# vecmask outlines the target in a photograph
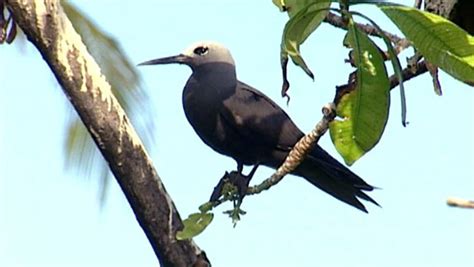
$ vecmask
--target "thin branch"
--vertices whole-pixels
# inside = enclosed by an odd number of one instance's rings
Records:
[[[117,100],[112,93],[110,85],[105,78],[96,62],[88,52],[80,37],[65,14],[58,0],[6,0],[6,4],[16,21],[28,38],[37,48],[57,79],[67,97],[72,104],[106,160],[123,191],[140,225],[144,231],[154,251],[162,266],[190,266],[206,258],[200,248],[191,240],[176,241],[176,232],[181,229],[183,225],[178,212],[171,198],[167,193],[142,143]]]
[[[428,71],[425,61],[422,61],[417,63],[415,69],[408,67],[407,67],[402,70],[402,74],[403,80],[404,82],[409,80],[422,74]],[[390,83],[390,89],[394,89],[395,87],[399,85],[399,81],[395,74],[389,77]]]
[[[381,31],[395,46],[394,48],[397,55],[412,45],[410,41],[405,38],[402,38],[396,35],[385,31]],[[336,27],[347,30],[347,24],[341,16],[329,12],[324,21]],[[366,24],[356,23],[357,27],[362,31],[369,35],[377,37],[382,38],[381,34],[377,28],[370,24]],[[384,60],[389,60],[390,57],[388,52],[381,51],[384,57]]]
[[[466,200],[458,198],[448,198],[447,201],[447,205],[453,207],[465,208],[474,209],[474,201],[470,200]]]
[[[333,13],[329,12],[324,20],[324,22],[328,23],[333,26],[343,29],[347,30],[347,26],[342,17]],[[376,28],[371,25],[367,24],[356,23],[357,27],[361,30],[369,35],[377,37],[382,37],[379,33]],[[398,36],[389,32],[383,31],[384,34],[390,39],[392,43],[397,44],[405,42],[405,39]]]
[[[282,180],[284,176],[290,173],[297,168],[311,150],[317,143],[321,137],[328,129],[330,121],[333,121],[336,115],[334,103],[329,103],[323,107],[322,111],[323,115],[322,119],[318,122],[313,130],[301,138],[289,153],[285,160],[272,176],[268,178],[258,185],[248,188],[247,195],[257,194],[268,189]]]

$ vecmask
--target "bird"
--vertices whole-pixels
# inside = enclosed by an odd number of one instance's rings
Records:
[[[279,167],[294,146],[304,134],[296,125],[282,108],[262,92],[245,83],[238,80],[234,60],[229,50],[222,44],[212,41],[200,41],[191,45],[181,53],[173,56],[159,58],[143,62],[137,65],[183,64],[191,67],[192,73],[185,84],[182,94],[182,102],[186,118],[202,141],[215,151],[226,156],[233,158],[237,164],[237,173],[244,177],[252,176],[258,166],[262,165],[275,169]],[[334,158],[319,145],[315,145],[298,167],[290,173],[303,178],[313,185],[337,199],[364,212],[368,212],[360,200],[364,200],[379,206],[377,202],[365,193],[375,188]],[[242,173],[244,166],[254,166],[250,175],[246,176]]]

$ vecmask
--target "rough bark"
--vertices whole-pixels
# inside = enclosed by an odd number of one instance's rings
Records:
[[[193,241],[176,241],[176,231],[182,229],[182,222],[171,198],[167,193],[140,140],[124,112],[111,92],[110,86],[72,26],[57,0],[44,0],[40,1],[22,0],[5,0],[6,5],[13,15],[14,19],[29,39],[37,48],[53,72],[67,97],[73,105],[106,160],[123,191],[162,266],[190,266],[207,261],[205,255]]]

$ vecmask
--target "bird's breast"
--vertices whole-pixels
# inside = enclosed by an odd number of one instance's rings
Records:
[[[223,128],[220,115],[220,111],[223,107],[224,97],[219,91],[210,86],[206,86],[197,82],[195,79],[190,78],[183,92],[183,107],[187,119],[200,138],[208,145],[215,150],[221,153],[226,154],[224,150],[226,139],[225,132]]]

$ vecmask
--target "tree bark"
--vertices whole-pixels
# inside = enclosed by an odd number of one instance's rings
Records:
[[[38,1],[24,0],[0,0],[5,2],[15,21],[24,32],[29,40],[35,45],[53,72],[67,97],[73,105],[109,165],[137,218],[162,266],[190,266],[209,262],[203,252],[192,240],[182,241],[175,240],[176,232],[182,228],[182,222],[171,198],[167,193],[140,140],[123,110],[111,92],[110,85],[102,74],[100,69],[75,31],[72,25],[63,11],[58,0],[42,0]]]

